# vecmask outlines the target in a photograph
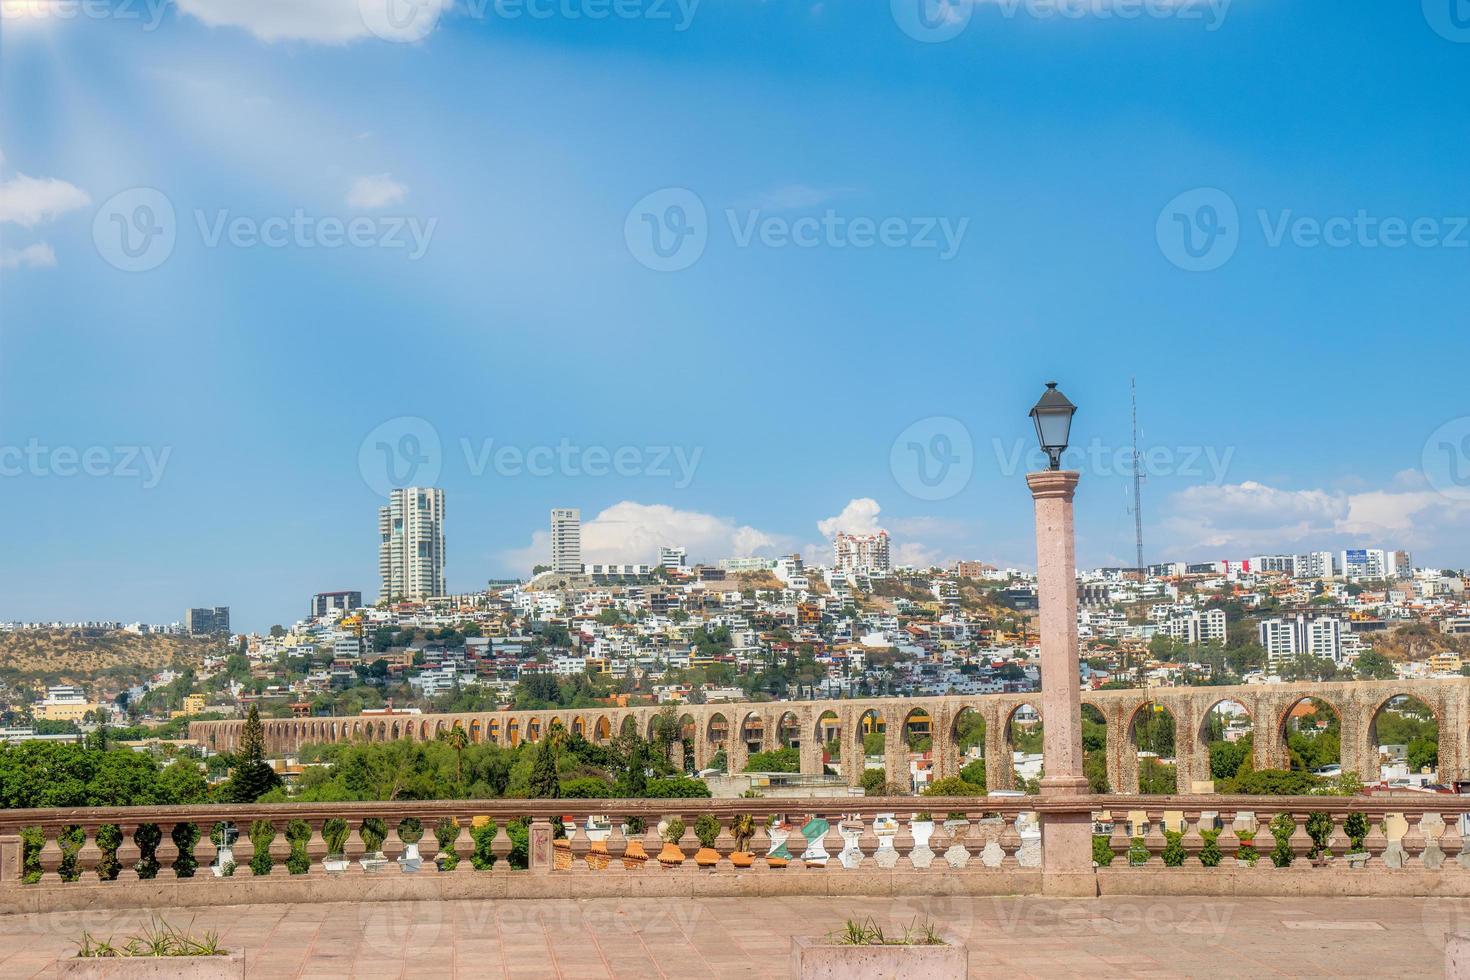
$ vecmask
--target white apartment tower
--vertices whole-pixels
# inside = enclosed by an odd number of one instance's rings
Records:
[[[880,530],[873,534],[858,534],[838,533],[834,540],[834,567],[837,572],[860,574],[887,573],[891,568],[889,538],[886,531]]]
[[[560,574],[581,574],[583,570],[580,529],[580,510],[573,508],[559,508],[550,510],[551,550],[551,565],[554,572]]]
[[[410,487],[391,490],[389,504],[379,509],[381,598],[391,601],[401,599],[420,599],[446,594],[444,574],[445,546],[444,532],[445,498],[443,489]]]

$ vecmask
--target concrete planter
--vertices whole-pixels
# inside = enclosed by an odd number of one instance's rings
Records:
[[[801,980],[964,980],[968,975],[968,955],[966,947],[955,937],[945,936],[946,945],[834,945],[828,937],[792,937],[791,977]]]
[[[245,975],[245,955],[241,950],[221,956],[173,957],[123,957],[69,958],[58,960],[57,975],[64,980],[167,980],[184,977],[188,980],[242,980]]]

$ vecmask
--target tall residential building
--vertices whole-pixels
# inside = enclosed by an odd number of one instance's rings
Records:
[[[558,574],[580,574],[582,570],[580,512],[577,508],[558,508],[550,510],[551,550],[551,569]]]
[[[1396,552],[1385,552],[1379,549],[1350,549],[1341,552],[1339,566],[1344,576],[1349,579],[1383,579],[1395,577],[1394,563]]]
[[[389,504],[379,509],[381,599],[392,601],[403,599],[420,599],[446,594],[444,573],[445,551],[444,521],[445,515],[445,495],[443,489],[410,487],[391,490]]]
[[[310,618],[320,618],[326,615],[329,611],[336,610],[346,612],[362,607],[362,593],[358,591],[339,591],[314,594],[311,603]]]
[[[1317,551],[1293,556],[1293,573],[1295,578],[1302,579],[1323,579],[1333,577],[1334,567],[1333,553],[1326,551]]]
[[[228,606],[212,607],[197,607],[186,610],[184,623],[186,632],[191,635],[217,635],[228,636],[230,632],[230,611]]]
[[[1225,611],[1217,608],[1189,612],[1176,615],[1165,623],[1164,629],[1173,638],[1192,645],[1207,643],[1218,643],[1222,645],[1227,641],[1227,621]]]
[[[684,569],[687,565],[687,549],[683,547],[659,547],[659,566],[672,571],[678,571]]]
[[[860,534],[838,533],[834,540],[834,567],[837,571],[858,574],[887,573],[891,568],[889,538],[886,531],[880,530],[873,534]]]
[[[1300,654],[1306,654],[1319,659],[1329,659],[1335,662],[1342,662],[1342,621],[1333,617],[1309,617],[1303,613],[1291,618],[1273,618],[1262,621],[1259,626],[1259,640],[1267,655],[1269,666],[1274,668]]]

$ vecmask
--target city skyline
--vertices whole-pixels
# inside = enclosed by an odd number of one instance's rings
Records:
[[[372,588],[361,513],[383,503],[380,445],[431,465],[457,504],[445,578],[463,584],[525,571],[550,505],[574,502],[584,514],[584,541],[638,551],[666,536],[717,555],[803,551],[830,539],[820,525],[885,526],[910,560],[968,558],[1031,565],[1023,471],[1034,464],[1026,409],[1054,378],[1078,405],[1078,559],[1085,565],[1131,565],[1129,378],[1139,380],[1146,561],[1363,546],[1403,547],[1425,565],[1461,565],[1470,549],[1466,412],[1456,371],[1467,350],[1457,236],[1466,108],[1436,97],[1457,83],[1463,53],[1413,6],[1324,21],[1303,4],[1223,5],[1204,19],[1042,19],[980,3],[968,28],[942,44],[915,39],[882,8],[699,5],[690,24],[522,19],[488,26],[456,10],[416,43],[384,41],[312,0],[320,19],[193,1],[150,25],[118,18],[6,24],[0,61],[5,315],[0,349],[0,485],[19,514],[0,581],[10,602],[0,618],[173,618],[194,595],[227,599],[249,625],[325,587]],[[630,240],[649,194],[688,189],[709,213],[704,252],[687,268],[661,272]],[[176,215],[171,254],[147,271],[102,248],[116,195],[157,189]],[[1205,207],[1234,207],[1242,240],[1198,271],[1160,229]],[[298,209],[311,219],[398,221],[404,248],[303,248],[291,223]],[[408,323],[431,350],[429,381],[372,385]],[[853,248],[854,222],[895,217],[937,246]],[[1387,218],[1440,221],[1441,247],[1383,245]],[[444,91],[517,91],[515,100],[419,99],[401,77]],[[1363,76],[1388,51],[1418,67],[1412,76]],[[1252,82],[1262,58],[1292,65],[1289,86]],[[269,218],[285,220],[282,248],[231,231],[236,218],[267,238]],[[780,244],[802,233],[816,220],[821,247]],[[348,94],[314,97],[328,73]],[[65,390],[38,365],[67,364]]]

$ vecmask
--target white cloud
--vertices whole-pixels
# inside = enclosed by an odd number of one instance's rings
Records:
[[[0,269],[35,268],[55,267],[56,257],[50,245],[43,242],[26,246],[20,249],[0,249]]]
[[[1319,489],[1284,490],[1253,481],[1221,486],[1194,486],[1175,494],[1167,503],[1168,515],[1162,524],[1168,547],[1187,557],[1200,557],[1205,548],[1218,557],[1236,557],[1301,547],[1339,548],[1354,544],[1417,548],[1430,547],[1457,548],[1470,539],[1470,502],[1455,500],[1428,488],[1418,473],[1400,473],[1389,488],[1350,492]]]
[[[376,209],[401,203],[406,196],[407,187],[391,178],[388,173],[356,177],[352,183],[347,195],[347,203],[349,207],[363,209]]]
[[[607,508],[582,524],[582,552],[584,561],[590,563],[654,563],[660,546],[682,546],[688,548],[691,561],[712,562],[720,558],[778,554],[790,548],[788,539],[722,517],[660,504],[649,505],[631,501],[622,501]],[[503,552],[501,557],[511,568],[526,569],[548,562],[550,554],[549,530],[537,530],[526,547]]]
[[[326,44],[343,44],[369,37],[398,41],[416,41],[432,31],[440,15],[451,7],[453,0],[177,0],[178,9],[212,27],[231,27],[243,29],[264,42],[295,40]]]
[[[824,538],[831,539],[838,533],[861,534],[872,534],[880,530],[877,518],[882,508],[873,498],[854,498],[847,503],[839,514],[817,522],[817,529]]]
[[[54,178],[33,178],[20,173],[11,178],[0,180],[0,223],[7,222],[30,228],[54,219],[64,213],[85,207],[91,202],[86,192],[66,181]]]

